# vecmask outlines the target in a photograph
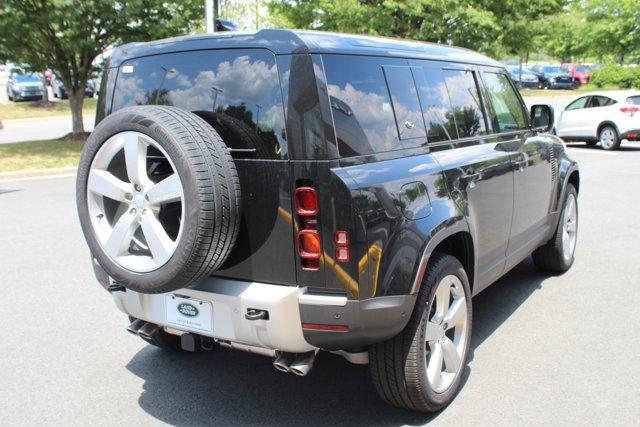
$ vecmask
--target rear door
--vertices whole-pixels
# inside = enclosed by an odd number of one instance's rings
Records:
[[[476,275],[474,292],[478,292],[499,277],[504,270],[509,232],[511,225],[514,196],[513,177],[509,145],[488,136],[490,132],[486,119],[484,102],[478,88],[479,77],[477,68],[423,61],[413,61],[423,69],[416,81],[428,134],[429,146],[433,156],[442,167],[448,189],[455,200],[467,217],[476,250]]]
[[[212,125],[223,138],[233,156],[240,181],[242,198],[242,213],[240,229],[236,244],[226,262],[213,274],[230,278],[292,285],[296,285],[293,227],[291,217],[291,176],[288,147],[285,137],[284,109],[275,55],[266,49],[228,49],[180,52],[130,59],[121,64],[118,70],[112,104],[112,112],[131,105],[170,105],[194,112]]]
[[[592,118],[587,117],[588,113],[586,110],[590,97],[591,96],[584,96],[575,100],[568,105],[560,115],[556,127],[558,136],[563,137],[578,137],[585,136],[585,131],[591,123]]]
[[[548,233],[548,216],[553,188],[553,171],[555,157],[552,146],[537,137],[537,133],[530,129],[524,103],[504,72],[497,70],[484,70],[482,74],[483,85],[487,100],[491,128],[496,138],[502,141],[511,153],[514,175],[514,197],[513,212],[507,252],[507,269],[521,261]]]

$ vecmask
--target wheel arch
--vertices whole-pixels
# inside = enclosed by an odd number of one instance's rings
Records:
[[[467,273],[472,291],[473,292],[475,265],[475,249],[473,239],[466,220],[459,220],[454,223],[442,229],[429,239],[425,246],[415,274],[411,290],[411,294],[416,294],[419,290],[431,257],[436,252],[443,252],[455,257],[460,261]]]
[[[596,138],[600,139],[599,138],[600,133],[602,129],[606,126],[612,126],[615,130],[618,135],[619,138],[620,136],[620,132],[618,126],[612,121],[608,120],[604,120],[598,125],[596,133]]]

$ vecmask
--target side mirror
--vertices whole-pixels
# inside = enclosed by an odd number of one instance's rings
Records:
[[[536,104],[531,107],[530,114],[531,122],[533,129],[542,132],[549,132],[553,129],[554,121],[554,109],[550,105],[542,104]]]

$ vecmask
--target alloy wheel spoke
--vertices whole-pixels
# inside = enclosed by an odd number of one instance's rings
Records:
[[[88,180],[88,187],[91,192],[117,201],[124,202],[126,201],[126,195],[131,193],[132,189],[132,185],[119,179],[109,172],[103,170],[95,169],[90,172]]]
[[[446,330],[450,329],[454,327],[462,322],[466,316],[466,302],[464,297],[455,299],[454,300],[446,314],[443,321],[447,324]]]
[[[161,204],[179,201],[183,198],[182,185],[180,179],[176,172],[158,183],[147,192],[147,195],[151,204]]]
[[[106,251],[112,258],[116,258],[126,251],[130,244],[137,225],[136,216],[128,212],[124,212],[120,217],[114,226],[104,246]]]
[[[441,347],[446,371],[452,373],[456,373],[460,367],[461,363],[460,355],[458,353],[455,344],[447,337],[445,337]]]
[[[168,235],[161,224],[152,213],[146,213],[142,215],[141,224],[142,230],[150,250],[155,261],[162,264],[168,260],[173,252],[175,245],[175,243]]]
[[[129,133],[125,134],[124,149],[127,175],[131,183],[140,185],[144,185],[148,182],[146,157],[147,153],[147,146],[137,134]]]
[[[442,328],[439,324],[429,321],[426,322],[425,335],[425,340],[426,342],[430,342],[440,338]]]
[[[449,308],[450,298],[450,283],[446,282],[441,282],[436,291],[435,300],[436,307],[435,318],[439,321],[443,320]]]
[[[432,385],[435,385],[440,376],[442,371],[443,359],[443,350],[441,345],[438,341],[432,347],[428,362],[427,369],[427,377],[429,381]]]

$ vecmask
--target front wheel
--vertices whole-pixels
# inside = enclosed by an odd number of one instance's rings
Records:
[[[566,194],[557,227],[553,237],[544,245],[535,250],[532,255],[534,263],[538,268],[549,271],[556,272],[563,272],[569,269],[573,265],[576,245],[577,241],[578,221],[578,215],[577,192],[575,188],[572,184],[567,184]]]
[[[413,410],[429,412],[437,411],[450,403],[458,390],[467,358],[470,340],[472,311],[470,286],[467,275],[462,265],[455,257],[442,253],[435,253],[430,262],[411,317],[405,329],[395,337],[370,347],[369,352],[371,374],[376,390],[383,400],[395,406]]]

